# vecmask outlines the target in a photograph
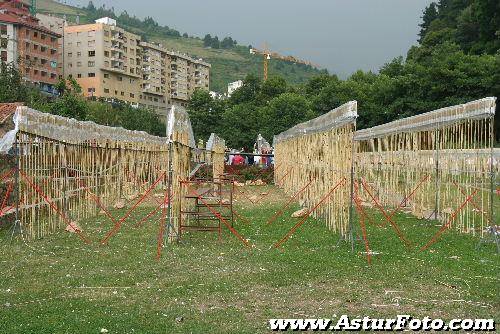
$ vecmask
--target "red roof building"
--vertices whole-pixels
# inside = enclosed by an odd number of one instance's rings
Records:
[[[16,64],[26,81],[40,85],[41,89],[52,93],[53,87],[58,81],[61,76],[59,62],[60,47],[58,40],[62,36],[40,25],[38,19],[32,16],[29,11],[29,6],[18,0],[0,0],[0,57],[3,62]]]

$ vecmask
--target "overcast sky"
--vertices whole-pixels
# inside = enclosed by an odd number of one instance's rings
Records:
[[[261,47],[266,41],[271,50],[309,60],[326,68],[332,73],[336,73],[344,77],[358,69],[375,71],[383,64],[400,55],[405,55],[410,46],[416,43],[418,27],[423,10],[432,0],[231,0],[94,0],[94,4],[99,5],[113,6],[118,13],[124,10],[139,17],[151,16],[160,23],[189,34],[203,37],[207,33],[221,37],[230,36],[241,44]],[[86,5],[89,0],[65,0],[68,4],[79,5]]]

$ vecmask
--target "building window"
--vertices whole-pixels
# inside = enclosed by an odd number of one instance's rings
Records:
[[[33,35],[35,38],[38,37],[38,33],[36,30]]]
[[[1,55],[0,57],[2,62],[7,62],[7,51],[1,51]]]
[[[92,40],[88,41],[88,46],[91,47],[95,46],[95,40]]]
[[[107,73],[105,73],[104,76],[104,78],[109,78],[109,74]]]
[[[73,54],[74,53],[70,52],[68,54],[68,58],[71,58]]]
[[[104,51],[104,55],[105,57],[109,57],[109,51]]]
[[[88,37],[94,37],[96,32],[95,30],[92,30],[88,31]]]
[[[46,39],[46,35],[45,34],[41,34],[41,39],[44,40]]]
[[[125,94],[122,90],[121,95],[122,96],[126,95]]]
[[[82,66],[82,62],[80,61],[77,62],[77,67],[81,67]]]
[[[88,51],[88,56],[91,57],[95,57],[95,50],[91,50],[93,51]]]
[[[80,73],[78,73],[77,76],[77,78],[82,78],[82,74]]]
[[[51,73],[51,79],[56,79],[57,77],[58,76],[54,73]]]
[[[67,45],[69,47],[70,47],[74,44],[72,42],[68,42]]]
[[[40,60],[42,65],[45,65],[47,62],[47,60],[42,58],[41,60]]]
[[[88,73],[88,77],[95,77],[95,73],[91,72],[92,73]]]
[[[109,89],[108,88],[104,88],[104,93],[108,94],[109,93]]]
[[[122,81],[123,79],[120,75],[118,78],[118,81]]]
[[[105,67],[109,67],[110,65],[109,61],[105,61],[104,63]]]
[[[95,61],[88,61],[88,67],[95,67]]]
[[[136,96],[132,93],[130,93],[130,97],[133,98]]]
[[[94,93],[95,92],[95,88],[91,87],[89,88],[88,89],[88,93]]]
[[[77,57],[81,57],[82,53],[81,52],[77,52]]]
[[[29,50],[30,48],[30,43],[28,42],[26,42],[25,45],[26,50]]]
[[[3,35],[7,35],[7,25],[3,24],[0,24],[0,34]]]
[[[77,42],[76,45],[77,47],[81,47],[81,42]]]
[[[51,37],[51,42],[56,42],[57,38],[53,37]]]
[[[72,63],[68,63],[68,67],[71,68],[73,67],[73,64]]]
[[[6,39],[2,38],[0,41],[0,47],[5,48],[7,48],[8,44],[8,39]]]

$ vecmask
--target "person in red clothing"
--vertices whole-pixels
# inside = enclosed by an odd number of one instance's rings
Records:
[[[233,165],[244,165],[245,161],[245,159],[239,154],[237,154],[233,159]]]

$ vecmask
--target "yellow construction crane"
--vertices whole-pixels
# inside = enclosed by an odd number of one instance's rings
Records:
[[[256,48],[250,48],[250,54],[262,55],[264,60],[264,80],[266,81],[268,78],[268,63],[271,58],[276,59],[282,60],[299,64],[309,65],[313,67],[319,68],[319,65],[313,63],[305,60],[302,60],[292,56],[283,56],[276,52],[269,51],[269,50],[265,45],[264,50],[254,49]]]

